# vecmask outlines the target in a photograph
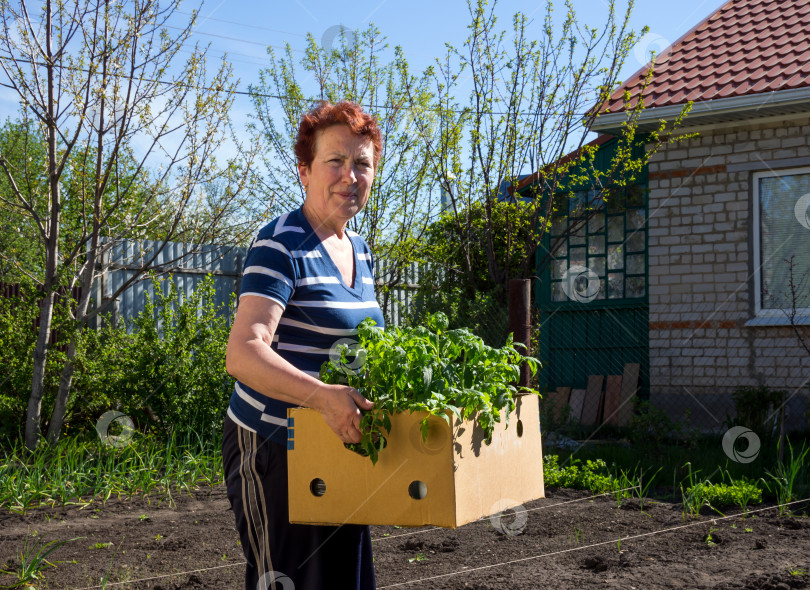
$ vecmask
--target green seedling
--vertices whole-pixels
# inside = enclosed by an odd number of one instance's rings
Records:
[[[706,544],[710,547],[714,547],[717,543],[715,541],[712,536],[712,533],[717,531],[717,528],[713,527],[711,527],[705,539]]]
[[[576,544],[580,544],[584,543],[585,539],[585,536],[584,531],[582,531],[577,527],[574,528],[574,533],[573,540]]]
[[[65,544],[78,540],[84,537],[73,538],[63,541],[56,540],[47,542],[42,539],[35,539],[36,533],[26,535],[23,546],[18,555],[19,564],[14,571],[0,570],[0,573],[11,576],[17,580],[10,588],[29,586],[34,582],[42,579],[42,571],[46,566],[55,567],[60,561],[52,562],[47,559],[52,553]]]
[[[115,497],[143,497],[152,503],[149,497],[171,501],[173,490],[190,491],[201,485],[213,486],[222,482],[222,460],[217,441],[189,431],[183,435],[172,433],[165,440],[153,435],[135,437],[127,447],[117,448],[104,445],[99,440],[78,436],[64,436],[57,445],[39,445],[35,451],[29,452],[21,441],[6,451],[6,460],[0,464],[0,504],[15,513],[26,514],[30,509],[46,506],[86,506]],[[99,518],[94,512],[89,518]]]
[[[753,528],[749,527],[746,527],[744,530],[745,533],[751,533],[753,532]]]
[[[326,383],[349,384],[374,403],[374,409],[364,413],[360,425],[362,441],[348,448],[377,462],[379,452],[385,447],[393,413],[422,411],[450,422],[453,415],[459,421],[475,417],[476,422],[484,431],[486,440],[490,441],[496,424],[507,418],[515,406],[515,395],[520,393],[514,384],[522,363],[528,363],[534,375],[539,365],[536,359],[524,356],[516,350],[510,336],[503,348],[493,348],[466,329],[448,330],[448,318],[440,312],[427,317],[423,325],[411,328],[395,328],[383,331],[367,318],[358,327],[358,347],[351,349],[345,345],[338,346],[339,357],[325,362],[320,371],[320,379]],[[429,433],[429,421],[427,416],[421,423],[421,435],[425,441]],[[533,389],[523,389],[524,393],[539,393]],[[362,372],[351,368],[362,365]]]
[[[89,546],[89,549],[108,549],[113,546],[113,542],[98,542]]]
[[[408,559],[409,563],[425,561],[428,559],[423,552],[420,552],[414,557]]]
[[[788,573],[792,576],[804,576],[808,574],[807,570],[800,568],[791,568],[793,569],[788,569]]]
[[[790,458],[787,463],[779,463],[774,474],[766,470],[766,474],[771,478],[772,482],[768,485],[769,491],[776,496],[779,507],[779,512],[780,516],[790,515],[791,511],[788,508],[788,504],[795,500],[795,489],[799,473],[803,470],[805,461],[810,450],[810,447],[806,447],[806,443],[803,442],[801,450],[795,455],[793,447],[788,440],[787,442]]]

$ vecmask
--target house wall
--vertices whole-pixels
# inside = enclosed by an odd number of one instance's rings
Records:
[[[752,206],[752,176],[754,171],[810,165],[810,117],[702,130],[699,137],[663,147],[650,161],[649,230],[650,380],[651,402],[667,411],[676,419],[688,418],[695,427],[721,430],[723,421],[734,412],[730,393],[740,386],[765,386],[786,390],[791,397],[786,409],[788,424],[794,428],[807,427],[806,409],[810,374],[810,355],[801,348],[791,327],[745,327],[745,323],[754,317]]]

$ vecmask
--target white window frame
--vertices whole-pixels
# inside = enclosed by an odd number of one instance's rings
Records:
[[[791,310],[773,309],[763,309],[762,304],[762,281],[761,268],[762,264],[761,241],[760,197],[759,193],[760,179],[765,178],[775,178],[800,174],[810,174],[810,166],[776,170],[763,170],[754,172],[752,178],[753,210],[753,244],[754,310],[755,319],[748,323],[748,325],[790,325],[787,313]],[[797,308],[794,320],[797,325],[810,325],[810,308]],[[808,230],[808,239],[810,239],[810,230]]]

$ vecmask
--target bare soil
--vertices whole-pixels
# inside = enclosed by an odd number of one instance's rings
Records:
[[[659,588],[781,590],[810,587],[810,517],[803,516],[780,517],[776,508],[759,506],[746,518],[729,509],[726,519],[715,513],[694,518],[682,515],[682,504],[655,502],[641,508],[637,499],[627,500],[619,507],[611,496],[592,498],[587,492],[550,488],[545,499],[526,505],[526,512],[476,522],[456,529],[372,527],[378,588],[541,589],[581,590],[591,588],[655,589]],[[82,537],[59,548],[51,557],[57,567],[46,567],[36,588],[100,588],[103,576],[108,575],[107,588],[146,589],[238,589],[243,581],[243,559],[223,485],[213,489],[175,497],[174,506],[139,500],[110,500],[103,507],[39,509],[24,516],[3,512],[0,516],[0,562],[13,569],[27,533],[48,541]],[[0,586],[8,585],[13,579],[0,576]]]

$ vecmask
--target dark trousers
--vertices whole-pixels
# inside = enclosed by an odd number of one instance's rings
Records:
[[[226,415],[223,439],[223,456],[228,498],[235,516],[236,525],[247,564],[245,590],[318,590],[325,589],[372,590],[376,587],[369,527],[360,525],[324,526],[290,524],[288,514],[287,447],[265,439],[238,425]]]

